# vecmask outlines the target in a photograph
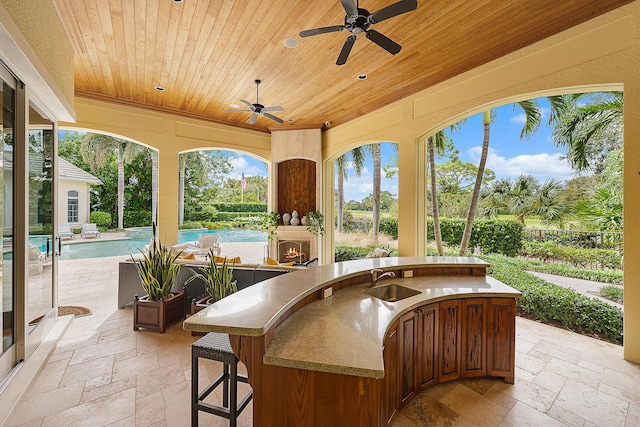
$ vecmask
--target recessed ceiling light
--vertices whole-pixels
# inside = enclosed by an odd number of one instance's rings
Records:
[[[180,3],[184,0],[171,0],[175,3]]]
[[[161,86],[155,86],[155,88],[156,90],[161,92],[166,90],[165,89],[165,88]]]
[[[358,80],[363,80],[367,79],[368,75],[363,73],[364,74],[360,74],[357,76]]]
[[[298,41],[294,38],[291,37],[286,39],[283,42],[286,47],[291,48],[296,48],[298,45]]]
[[[240,108],[240,106],[239,105],[235,103],[231,103],[230,106],[232,108]]]
[[[290,117],[290,118],[285,119],[289,122],[294,122],[295,119]]]

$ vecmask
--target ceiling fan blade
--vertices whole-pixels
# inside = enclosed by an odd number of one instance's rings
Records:
[[[265,113],[263,109],[263,115],[279,123],[283,123],[285,121],[269,113]]]
[[[339,32],[343,30],[345,26],[341,25],[337,25],[335,26],[331,26],[312,29],[308,30],[304,30],[299,33],[300,37],[307,37],[316,35],[321,34],[333,32]]]
[[[391,5],[381,9],[371,14],[368,19],[370,23],[376,23],[413,10],[417,9],[417,0],[401,0]]]
[[[390,53],[394,55],[400,51],[402,47],[398,44],[392,40],[380,33],[374,30],[367,30],[366,37]]]
[[[347,38],[345,42],[338,58],[336,62],[336,65],[344,65],[356,40],[356,35],[352,35]]]
[[[251,125],[255,124],[257,119],[259,115],[257,112],[254,112],[250,119],[249,118],[248,124],[252,124]]]
[[[256,106],[255,108],[254,104],[253,104],[246,100],[242,99],[240,100],[249,107],[251,111],[255,112]]]
[[[281,106],[267,106],[269,107],[265,107],[261,110],[264,112],[275,111],[284,111],[284,108]]]
[[[353,0],[340,0],[343,7],[347,15],[358,15],[358,9],[356,5]]]
[[[247,110],[249,109],[243,110],[241,109],[237,110],[239,109],[235,110],[225,110],[226,113],[243,112],[252,112],[252,110]]]

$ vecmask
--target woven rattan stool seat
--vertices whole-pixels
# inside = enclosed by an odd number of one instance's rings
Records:
[[[209,333],[204,336],[192,344],[192,353],[194,356],[218,361],[225,363],[237,363],[238,360],[231,347],[228,335],[217,333]]]
[[[252,399],[252,391],[251,389],[238,404],[237,391],[237,381],[248,383],[248,377],[237,374],[237,367],[239,360],[234,353],[227,334],[209,333],[192,344],[192,374],[191,407],[191,427],[198,427],[198,411],[203,411],[229,419],[231,427],[235,427],[237,423],[237,417]],[[202,392],[198,393],[199,358],[209,359],[223,363],[222,374],[206,387]],[[223,406],[218,406],[204,401],[221,383],[223,387]]]

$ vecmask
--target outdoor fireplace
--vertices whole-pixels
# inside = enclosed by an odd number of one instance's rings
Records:
[[[284,263],[285,262],[289,262],[302,263],[309,260],[310,252],[310,240],[279,240],[277,245],[278,251],[278,262]]]

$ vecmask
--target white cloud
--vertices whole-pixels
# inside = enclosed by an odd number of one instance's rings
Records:
[[[227,176],[227,177],[235,179],[240,179],[244,171],[245,177],[254,176],[267,176],[267,171],[262,167],[258,165],[251,165],[244,156],[237,156],[229,159],[232,169]]]
[[[547,153],[543,153],[528,155],[520,155],[510,158],[506,158],[501,156],[494,150],[490,148],[488,154],[486,167],[494,171],[497,177],[516,177],[522,174],[534,176],[538,180],[543,181],[549,178],[555,178],[559,180],[567,180],[572,178],[572,171],[567,162],[560,153],[551,154]],[[476,146],[468,150],[468,154],[475,159],[476,164],[480,157],[481,151],[481,146]]]
[[[345,201],[355,200],[358,201],[362,200],[373,192],[373,176],[365,166],[360,177],[355,176],[354,172],[350,171],[348,180],[344,180],[344,195]],[[388,191],[396,196],[398,195],[397,174],[394,178],[390,179],[385,178],[384,171],[381,170],[381,191]]]

